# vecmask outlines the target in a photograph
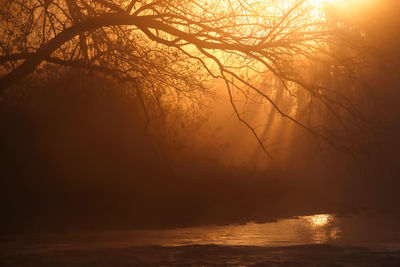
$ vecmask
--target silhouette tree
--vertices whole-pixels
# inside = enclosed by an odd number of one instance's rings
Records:
[[[116,80],[130,83],[135,95],[139,97],[147,117],[145,97],[154,97],[162,114],[175,103],[185,104],[187,100],[200,101],[203,94],[208,91],[208,83],[218,78],[224,82],[233,108],[239,120],[251,130],[265,152],[270,155],[254,126],[243,115],[237,100],[239,94],[249,100],[255,97],[271,105],[272,110],[301,127],[311,134],[332,144],[336,144],[337,135],[331,134],[322,124],[321,118],[311,120],[310,114],[303,120],[299,109],[293,112],[281,106],[271,95],[277,90],[283,90],[287,96],[294,99],[294,106],[303,107],[317,106],[334,115],[344,130],[350,123],[357,126],[359,118],[351,100],[339,92],[333,92],[327,83],[317,82],[304,72],[304,66],[311,62],[324,62],[328,72],[331,55],[329,48],[330,37],[337,30],[328,27],[324,18],[319,13],[322,7],[305,0],[271,1],[239,0],[130,0],[2,0],[0,10],[1,21],[0,34],[0,60],[1,66],[0,91],[3,96],[11,93],[25,77],[41,70],[50,63],[71,68],[80,68],[105,74]],[[259,86],[263,79],[271,76],[280,84],[272,88]],[[355,120],[347,120],[349,113]]]

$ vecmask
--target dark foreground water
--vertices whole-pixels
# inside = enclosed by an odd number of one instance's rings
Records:
[[[327,214],[320,214],[280,220],[269,223],[251,223],[239,225],[196,227],[161,230],[119,231],[109,232],[52,234],[40,235],[9,236],[1,238],[0,266],[174,266],[178,265],[185,266],[307,266],[400,266],[400,215],[361,215],[344,217]]]

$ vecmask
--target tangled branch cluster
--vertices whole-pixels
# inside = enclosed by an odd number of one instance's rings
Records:
[[[339,110],[357,118],[351,101],[342,99],[325,84],[310,82],[299,69],[305,61],[316,61],[328,54],[330,33],[323,18],[315,15],[316,8],[305,0],[278,1],[234,0],[130,0],[2,0],[0,10],[0,62],[1,66],[0,91],[4,95],[26,76],[41,68],[45,64],[54,64],[104,73],[116,80],[130,82],[146,110],[146,97],[154,97],[161,111],[183,99],[200,100],[207,88],[204,82],[219,78],[224,82],[236,115],[252,132],[268,155],[269,152],[254,128],[241,114],[234,97],[235,92],[247,97],[256,95],[271,106],[273,110],[319,138],[332,142],[319,125],[313,125],[311,121],[302,121],[293,114],[285,111],[271,96],[273,90],[284,90],[296,99],[302,94],[310,102],[315,99],[330,112],[337,115]],[[258,85],[265,77],[265,73],[269,73],[280,83],[279,88],[263,88]],[[346,126],[342,114],[336,117]]]

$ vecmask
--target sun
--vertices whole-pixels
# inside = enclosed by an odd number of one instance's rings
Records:
[[[308,2],[315,5],[319,5],[332,3],[334,0],[307,0],[307,2]]]

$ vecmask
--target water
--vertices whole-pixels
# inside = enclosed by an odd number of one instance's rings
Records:
[[[2,248],[7,250],[42,251],[51,251],[72,249],[95,248],[120,248],[136,246],[177,246],[200,245],[247,246],[275,247],[314,244],[329,244],[337,246],[359,246],[371,248],[377,250],[400,250],[400,215],[371,215],[339,216],[332,214],[318,214],[311,216],[304,216],[280,220],[268,223],[257,223],[251,222],[241,225],[207,226],[159,230],[114,231],[108,232],[80,233],[54,234],[13,237],[3,238]]]
[[[400,215],[360,215],[345,217],[332,214],[316,214],[316,215],[285,219],[267,223],[249,223],[240,225],[210,226],[157,230],[118,231],[11,236],[0,238],[0,266],[148,266],[224,266],[228,265],[237,266],[330,266],[334,263],[338,266],[400,266]]]

